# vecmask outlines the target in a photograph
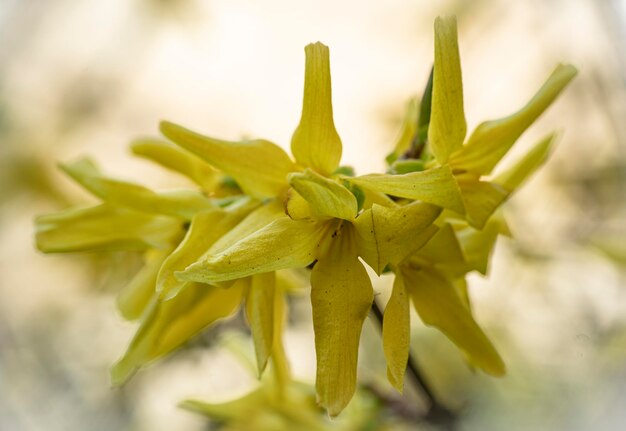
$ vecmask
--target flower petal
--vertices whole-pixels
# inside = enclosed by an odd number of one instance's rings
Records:
[[[475,270],[486,276],[488,270],[489,258],[496,241],[501,228],[501,221],[490,219],[481,231],[470,226],[456,230],[456,235],[461,245],[466,262],[467,271]]]
[[[268,401],[267,388],[262,386],[257,389],[239,398],[221,403],[208,403],[204,401],[196,400],[186,400],[181,403],[180,407],[186,410],[203,415],[217,422],[230,424],[243,422],[247,424],[246,418],[252,419],[259,415],[259,412],[267,410],[268,406]]]
[[[156,289],[160,294],[161,299],[167,300],[175,296],[186,283],[177,279],[173,274],[178,271],[182,271],[203,256],[216,241],[233,228],[250,212],[252,205],[245,205],[234,211],[227,211],[220,209],[214,209],[207,212],[196,214],[192,220],[190,226],[184,239],[176,249],[167,258],[159,271]]]
[[[496,376],[502,376],[505,372],[505,365],[492,344],[474,320],[469,309],[465,305],[454,284],[440,273],[428,267],[419,270],[403,267],[401,273],[419,316],[426,325],[433,326],[439,329],[462,350],[467,354],[472,364],[480,368],[489,374]]]
[[[195,213],[209,209],[213,207],[211,201],[196,190],[184,190],[172,192],[156,193],[142,186],[123,181],[110,179],[102,175],[94,163],[88,159],[82,159],[72,164],[60,165],[61,169],[93,194],[107,202],[142,212],[180,217],[189,220]]]
[[[144,265],[139,271],[120,291],[117,296],[117,306],[123,317],[128,320],[135,320],[140,318],[150,303],[155,294],[155,286],[159,270],[165,259],[171,251],[171,249],[163,250],[148,250],[145,259],[146,261]]]
[[[275,281],[276,284],[274,293],[273,318],[273,340],[271,353],[272,357],[273,377],[274,375],[279,400],[283,398],[290,382],[292,382],[290,369],[284,347],[283,338],[283,333],[287,318],[287,307],[284,280],[281,280],[280,273],[273,273],[277,275]]]
[[[236,142],[225,141],[204,136],[169,122],[163,121],[160,125],[160,130],[166,137],[187,150],[197,155],[215,167],[232,177],[246,194],[257,198],[272,197],[282,194],[287,188],[286,175],[297,169],[287,154],[277,145],[265,140],[255,140]]]
[[[265,203],[255,210],[250,213],[247,217],[217,240],[211,247],[207,254],[216,254],[230,247],[242,239],[250,235],[274,221],[276,219],[284,216],[284,211],[282,203],[277,200],[272,200]]]
[[[306,61],[303,106],[300,122],[293,135],[291,143],[291,151],[298,163],[312,168],[323,174],[329,175],[338,167],[342,153],[342,145],[333,120],[329,48],[319,42],[305,47]]]
[[[357,198],[346,187],[330,179],[324,177],[308,169],[302,173],[291,173],[288,178],[290,184],[311,206],[314,211],[321,216],[338,218],[348,220],[352,220],[356,217],[358,209]]]
[[[256,355],[259,377],[260,377],[265,369],[272,350],[274,334],[274,329],[275,275],[274,272],[252,275],[249,288],[246,297],[245,309],[247,321],[251,331],[254,343]]]
[[[389,208],[374,204],[371,209],[363,212],[354,222],[358,235],[359,254],[379,275],[388,264],[397,264],[416,251],[421,247],[434,235],[437,230],[432,224],[441,212],[440,208],[432,205],[419,202],[415,202],[407,205]]]
[[[312,219],[319,218],[319,214],[316,213],[308,202],[297,192],[291,187],[287,192],[284,204],[285,208],[285,213],[294,220]]]
[[[478,126],[462,149],[451,157],[450,163],[454,168],[482,175],[488,175],[496,165],[508,151],[520,136],[552,103],[562,91],[577,74],[577,69],[570,65],[559,65],[533,98],[519,111],[507,117],[482,123]]]
[[[448,165],[422,171],[400,175],[378,174],[373,174],[356,177],[344,177],[345,180],[365,188],[399,197],[417,200],[450,209],[463,215],[465,211],[459,187]]]
[[[176,273],[176,277],[180,280],[212,283],[240,278],[255,274],[289,268],[305,267],[315,260],[319,243],[327,230],[328,223],[317,223],[307,220],[295,221],[283,215],[259,230],[245,237],[219,253],[209,255],[188,267],[185,271]]]
[[[493,182],[502,186],[511,192],[516,189],[546,161],[555,139],[555,135],[552,134],[541,141],[510,168],[496,176]]]
[[[240,303],[245,282],[238,282],[228,289],[212,286],[191,283],[175,297],[169,301],[153,301],[150,311],[143,319],[139,328],[125,354],[111,369],[111,378],[114,385],[121,385],[130,378],[135,371],[144,365],[172,351],[204,329],[217,321],[234,313]]]
[[[124,250],[154,248],[165,249],[170,247],[176,243],[182,235],[182,222],[173,218],[145,214],[105,204],[92,207],[65,210],[59,213],[39,216],[35,219],[36,229],[36,241],[38,249],[47,253],[108,250]]]
[[[198,157],[170,143],[156,139],[141,139],[131,143],[131,151],[136,155],[153,161],[166,168],[186,176],[207,191],[213,190],[219,180],[219,173],[207,163]]]
[[[461,190],[466,211],[466,219],[470,224],[478,229],[482,229],[490,217],[507,198],[510,194],[508,190],[501,186],[492,182],[480,181],[473,179],[463,180],[459,179],[458,183]]]
[[[416,257],[438,267],[445,266],[445,267],[463,265],[465,261],[461,246],[453,228],[450,223],[444,223],[430,240],[417,252]]]
[[[409,355],[410,339],[410,305],[409,296],[404,285],[402,277],[396,277],[394,282],[391,296],[386,306],[383,318],[382,334],[384,351],[387,363],[387,377],[392,386],[402,393],[404,384],[404,375],[406,370]]]
[[[457,35],[457,23],[455,17],[438,17],[435,21],[435,55],[431,114],[428,132],[428,139],[431,150],[440,164],[444,164],[452,153],[461,148],[466,132],[466,124],[463,103],[463,90],[461,69]]]
[[[355,391],[359,340],[363,323],[371,307],[373,299],[373,292],[369,276],[357,257],[354,236],[351,226],[345,224],[343,228],[332,241],[326,255],[320,257],[311,274],[311,294],[317,363],[316,384],[318,403],[327,410],[331,417],[338,415],[350,401]]]

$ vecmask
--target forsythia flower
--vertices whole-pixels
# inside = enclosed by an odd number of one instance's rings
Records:
[[[145,266],[119,294],[118,303],[124,317],[141,320],[140,327],[124,357],[113,367],[113,382],[122,383],[141,366],[175,349],[205,327],[235,312],[243,300],[261,374],[271,358],[288,386],[289,377],[280,335],[284,318],[283,296],[292,288],[285,270],[312,267],[310,283],[317,362],[316,390],[318,403],[333,417],[345,409],[356,389],[357,357],[362,326],[375,298],[363,261],[378,274],[391,271],[395,276],[392,294],[384,312],[383,341],[390,383],[401,392],[409,351],[410,329],[410,298],[423,322],[438,328],[463,351],[469,363],[495,376],[506,370],[500,355],[472,317],[465,277],[471,270],[485,274],[490,253],[498,234],[510,234],[499,207],[547,157],[554,136],[545,138],[510,169],[485,179],[522,133],[535,121],[577,73],[573,66],[559,66],[525,107],[505,118],[480,124],[467,141],[456,19],[439,17],[435,23],[435,60],[431,80],[420,104],[411,102],[399,141],[389,158],[390,173],[355,176],[341,164],[342,144],[333,122],[329,51],[321,42],[307,46],[302,117],[290,143],[293,159],[276,144],[261,139],[232,142],[206,137],[165,121],[160,131],[175,144],[153,140],[138,141],[131,146],[136,153],[193,179],[202,189],[157,193],[140,186],[107,178],[87,159],[61,168],[104,203],[97,206],[37,218],[37,246],[44,252],[132,249],[145,250]]]

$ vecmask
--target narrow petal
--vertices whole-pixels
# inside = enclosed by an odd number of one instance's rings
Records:
[[[431,264],[438,266],[456,266],[464,264],[465,261],[462,249],[453,227],[448,223],[444,223],[426,245],[419,250],[417,254],[420,260],[424,260]]]
[[[552,134],[541,141],[510,168],[495,177],[493,182],[502,186],[511,192],[515,190],[531,175],[546,161],[555,139],[555,135]]]
[[[356,177],[346,177],[345,180],[365,188],[399,197],[417,200],[450,209],[461,214],[465,213],[462,197],[457,183],[448,166],[442,166],[420,172],[415,172],[401,175],[373,174]]]
[[[318,244],[327,231],[327,224],[304,220],[298,221],[282,216],[264,227],[235,243],[231,246],[215,255],[211,254],[188,267],[185,271],[176,273],[176,277],[181,280],[209,283],[231,280],[265,272],[289,268],[306,267],[316,259]]]
[[[144,214],[105,204],[99,206],[66,210],[59,213],[39,216],[35,219],[36,229],[36,241],[38,249],[47,253],[113,250],[137,250],[151,248],[164,249],[176,244],[182,234],[182,223],[178,220],[169,217]]]
[[[409,354],[410,338],[410,305],[409,296],[404,285],[402,277],[396,277],[394,283],[391,296],[386,306],[383,319],[382,334],[384,351],[387,363],[387,377],[392,386],[402,393],[404,384],[404,376],[407,366]]]
[[[505,372],[505,365],[492,344],[474,320],[470,311],[459,294],[453,283],[438,272],[429,268],[418,270],[410,268],[403,268],[402,273],[407,289],[412,297],[415,308],[420,317],[425,324],[439,329],[462,350],[465,352],[473,365],[494,376],[502,376]]]
[[[451,158],[450,163],[455,169],[471,172],[482,175],[488,175],[496,165],[509,150],[515,142],[521,135],[553,102],[574,77],[577,73],[577,69],[570,65],[559,65],[533,98],[519,111],[505,118],[490,121],[480,124],[472,134],[465,146]]]
[[[109,203],[126,207],[141,212],[174,216],[189,219],[198,212],[210,209],[213,205],[210,200],[197,190],[184,190],[172,192],[156,193],[142,186],[123,181],[111,179],[101,175],[95,164],[87,159],[82,159],[72,164],[60,165],[61,169],[93,194]]]
[[[305,47],[306,61],[303,105],[301,120],[293,135],[291,143],[291,150],[298,163],[312,168],[323,174],[331,174],[339,165],[342,153],[342,146],[340,138],[335,128],[333,119],[329,48],[319,42]]]
[[[156,287],[162,299],[167,300],[175,296],[186,283],[177,279],[173,274],[178,271],[182,271],[203,256],[217,240],[237,225],[250,211],[250,206],[245,206],[235,211],[227,211],[220,209],[214,209],[207,212],[196,214],[192,220],[186,236],[174,252],[167,257],[159,272]]]
[[[397,264],[416,251],[428,241],[437,230],[432,224],[441,212],[441,209],[433,205],[415,202],[408,205],[389,208],[374,204],[371,209],[363,212],[354,222],[358,235],[359,254],[379,275],[388,264]]]
[[[244,238],[250,235],[269,224],[278,218],[284,216],[284,211],[282,203],[277,200],[271,200],[250,213],[247,217],[217,240],[213,246],[209,250],[207,254],[216,254],[230,247]]]
[[[269,272],[252,276],[249,288],[246,297],[246,304],[245,308],[246,316],[252,335],[254,343],[256,355],[259,377],[261,376],[266,367],[272,349],[274,334],[275,272]]]
[[[464,254],[468,271],[475,270],[486,276],[488,270],[489,259],[501,228],[499,220],[489,220],[481,231],[470,226],[455,231]]]
[[[333,217],[348,220],[353,220],[356,216],[358,209],[357,199],[347,188],[333,180],[324,177],[308,169],[304,172],[290,174],[288,178],[290,184],[311,206],[314,211],[321,216]]]
[[[356,256],[356,247],[351,226],[346,224],[333,240],[327,254],[320,257],[311,274],[311,294],[317,363],[316,386],[318,403],[327,410],[331,417],[338,415],[350,401],[355,391],[359,340],[363,323],[371,307],[373,299],[373,291],[368,274]]]
[[[272,197],[282,194],[287,188],[286,175],[297,169],[287,154],[277,145],[265,140],[253,140],[237,142],[225,141],[204,136],[169,122],[163,121],[160,125],[161,132],[175,143],[205,160],[216,168],[231,176],[246,194],[257,198]]]
[[[234,313],[242,298],[243,283],[235,283],[229,290],[218,287],[191,283],[172,300],[163,302],[153,301],[150,311],[143,319],[139,328],[125,354],[113,367],[111,371],[112,384],[117,385],[122,384],[130,378],[136,370],[148,363],[172,351],[204,329],[221,319]]]
[[[135,320],[140,318],[150,303],[155,294],[155,287],[158,272],[165,259],[171,251],[171,249],[163,250],[148,250],[146,254],[145,263],[141,269],[120,291],[117,296],[117,305],[120,312],[125,319],[130,320]]]
[[[273,338],[272,351],[271,349],[273,373],[278,391],[279,399],[283,398],[291,381],[291,373],[288,360],[284,349],[283,336],[284,328],[288,317],[287,312],[286,293],[285,289],[284,276],[281,280],[280,273],[276,273],[276,285],[274,293]]]
[[[363,209],[369,209],[375,204],[387,207],[394,207],[399,205],[395,201],[384,193],[367,188],[362,188],[363,193],[365,198],[363,204]]]
[[[268,402],[266,388],[262,386],[258,389],[234,400],[221,403],[209,403],[198,400],[186,400],[181,403],[180,407],[186,410],[203,415],[218,422],[235,423],[241,421],[246,422],[242,419],[248,417],[252,418],[262,409],[266,410]]]
[[[459,180],[458,183],[461,190],[466,211],[466,219],[470,224],[478,229],[482,229],[491,216],[509,196],[509,191],[500,185],[490,182],[468,179],[470,180]]]
[[[153,161],[164,167],[187,177],[207,191],[211,191],[216,185],[219,180],[219,173],[207,163],[198,157],[170,143],[156,139],[141,139],[131,143],[131,151],[136,155]]]
[[[435,55],[431,115],[428,136],[430,148],[439,163],[444,164],[452,153],[461,148],[466,132],[466,124],[464,110],[462,77],[457,36],[457,23],[455,17],[438,17],[435,21]]]

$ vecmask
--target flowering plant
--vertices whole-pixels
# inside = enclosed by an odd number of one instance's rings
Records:
[[[392,273],[396,278],[382,318],[382,343],[387,363],[387,377],[392,386],[401,392],[410,351],[410,302],[424,323],[438,328],[457,345],[470,365],[496,377],[505,373],[505,364],[494,346],[472,316],[466,275],[474,270],[486,275],[490,253],[498,235],[511,235],[499,206],[546,160],[555,136],[547,136],[509,168],[493,176],[492,171],[524,131],[540,116],[576,74],[574,66],[559,65],[532,99],[513,115],[480,124],[467,139],[456,18],[438,18],[435,23],[435,52],[433,69],[422,99],[410,101],[399,140],[387,158],[388,172],[356,176],[351,168],[341,164],[342,144],[333,122],[329,49],[321,43],[307,45],[302,116],[291,140],[291,157],[275,143],[260,139],[231,142],[204,136],[166,121],[159,128],[167,140],[150,139],[133,142],[131,151],[190,178],[198,187],[174,192],[155,192],[138,185],[107,177],[88,158],[60,166],[62,170],[103,202],[98,205],[37,217],[37,245],[43,252],[72,252],[94,250],[142,250],[146,265],[119,293],[118,306],[125,319],[138,320],[139,327],[125,354],[112,369],[113,384],[123,384],[141,367],[177,349],[199,332],[242,308],[252,335],[259,376],[270,362],[274,372],[270,383],[247,397],[220,407],[193,401],[185,405],[227,422],[258,420],[255,415],[242,415],[243,406],[270,406],[282,415],[304,417],[309,410],[291,408],[299,402],[312,404],[306,388],[291,379],[282,341],[288,294],[308,287],[295,282],[289,271],[310,268],[310,290],[317,361],[315,390],[317,403],[332,416],[338,416],[351,400],[357,388],[357,361],[362,325],[372,306],[378,308],[365,263],[377,274]]]

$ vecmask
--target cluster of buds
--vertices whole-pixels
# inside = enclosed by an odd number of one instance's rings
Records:
[[[132,152],[188,177],[198,187],[172,192],[155,192],[138,185],[106,177],[88,158],[61,166],[64,172],[102,201],[99,205],[37,217],[37,245],[43,252],[73,252],[97,250],[142,250],[146,265],[118,294],[119,309],[125,318],[139,321],[139,327],[125,354],[112,369],[113,382],[120,385],[141,367],[175,350],[204,329],[242,308],[252,335],[259,374],[271,363],[283,394],[292,385],[281,339],[287,309],[285,295],[308,286],[297,285],[289,271],[308,268],[317,361],[316,402],[335,417],[349,404],[357,386],[357,360],[362,326],[375,298],[366,264],[377,274],[390,273],[395,277],[391,296],[384,309],[382,341],[390,384],[401,392],[410,348],[410,303],[425,324],[438,328],[460,349],[471,366],[495,376],[505,374],[504,361],[472,316],[466,277],[472,271],[486,274],[489,257],[498,235],[511,235],[499,207],[545,161],[555,137],[551,134],[496,176],[492,171],[524,131],[540,116],[576,74],[575,67],[560,64],[525,107],[510,116],[480,124],[467,139],[456,18],[438,18],[435,23],[435,50],[433,70],[422,99],[409,104],[398,143],[387,158],[388,172],[356,176],[350,167],[341,165],[342,144],[333,122],[329,49],[321,43],[307,45],[302,116],[291,140],[292,157],[274,143],[261,139],[232,142],[204,136],[165,121],[159,127],[166,140],[143,140],[132,143]]]

